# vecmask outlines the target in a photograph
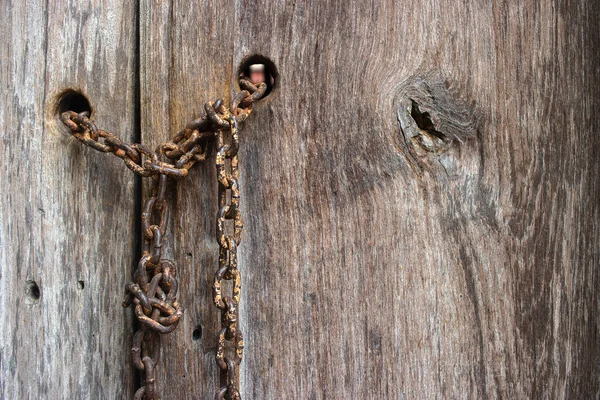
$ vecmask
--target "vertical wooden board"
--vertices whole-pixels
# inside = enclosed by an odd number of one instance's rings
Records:
[[[599,181],[598,94],[598,5],[590,2],[494,3],[458,4],[452,1],[306,2],[257,1],[236,3],[234,66],[247,55],[256,53],[271,57],[280,71],[279,89],[260,105],[245,125],[240,154],[245,239],[240,249],[243,289],[241,316],[246,345],[242,379],[245,398],[592,398],[599,392],[598,303]]]
[[[244,129],[241,153],[244,214],[247,232],[241,250],[244,281],[242,316],[247,345],[243,379],[245,397],[327,398],[532,397],[589,397],[598,391],[597,296],[593,289],[598,283],[597,220],[598,163],[593,156],[599,140],[592,135],[598,124],[594,94],[599,78],[594,66],[597,30],[589,6],[515,5],[505,3],[456,7],[452,2],[404,3],[239,3],[234,7],[209,3],[144,5],[142,16],[142,141],[157,145],[201,112],[201,103],[229,91],[231,83],[219,80],[221,71],[232,72],[245,55],[260,53],[272,58],[280,70],[280,88],[258,107]],[[173,255],[181,267],[182,297],[188,311],[180,328],[165,340],[159,373],[163,394],[174,398],[209,395],[216,385],[216,369],[213,362],[217,313],[211,309],[208,289],[216,260],[214,241],[214,175],[209,162],[179,184],[173,200],[175,214]],[[194,344],[191,331],[200,321],[204,337]],[[580,129],[578,115],[588,128]]]
[[[229,100],[231,94],[234,18],[232,3],[225,1],[161,2],[141,1],[140,61],[141,85],[141,141],[153,147],[171,138],[189,122],[204,114],[204,103],[222,97]],[[184,308],[184,315],[175,332],[161,337],[161,358],[157,368],[157,380],[162,399],[213,398],[219,385],[219,372],[215,363],[216,337],[219,328],[218,315],[212,301],[212,279],[217,266],[218,250],[215,237],[215,224],[217,187],[214,161],[212,157],[204,163],[196,164],[187,177],[170,183],[168,200],[171,208],[172,221],[165,250],[166,257],[176,262],[180,282],[179,298]],[[193,333],[199,327],[202,333],[201,338],[194,340]],[[149,182],[145,182],[147,199]]]
[[[0,196],[0,393],[2,399],[131,398],[134,377],[129,368],[131,313],[121,307],[125,280],[130,278],[136,243],[133,219],[135,193],[133,176],[118,159],[98,153],[74,140],[58,120],[56,109],[57,96],[66,88],[80,90],[88,96],[94,110],[93,116],[100,127],[115,132],[128,142],[134,138],[134,115],[136,6],[108,0],[100,2],[34,1],[2,2],[2,22],[0,30],[4,43],[0,51],[2,102],[0,121],[2,140],[0,180],[4,186]],[[33,299],[34,293],[27,282],[35,282],[39,288],[39,299]]]

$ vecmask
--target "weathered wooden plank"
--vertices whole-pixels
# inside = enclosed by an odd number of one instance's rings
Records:
[[[597,59],[597,6],[589,4],[479,4],[457,7],[454,2],[277,2],[229,5],[200,2],[145,7],[153,16],[143,15],[143,138],[157,144],[200,113],[203,101],[230,94],[230,83],[225,79],[245,56],[257,53],[271,57],[280,71],[279,89],[258,107],[244,129],[241,152],[242,204],[247,230],[240,252],[244,283],[241,318],[247,346],[242,379],[246,398],[369,398],[592,397],[598,392],[598,252],[598,140]],[[188,310],[182,327],[166,342],[161,379],[176,386],[164,396],[211,396],[217,371],[213,363],[217,314],[210,304],[208,289],[216,262],[214,241],[214,177],[210,163],[197,169],[177,188],[174,254],[182,268],[182,296]],[[200,321],[205,335],[194,348],[192,329]]]
[[[280,88],[259,106],[245,126],[241,150],[243,202],[247,230],[240,255],[244,279],[242,318],[248,348],[242,377],[245,397],[268,398],[592,397],[598,393],[598,230],[597,89],[598,6],[593,4],[477,5],[456,7],[455,2],[291,3],[143,3],[141,16],[142,142],[155,145],[200,114],[204,100],[229,95],[235,68],[244,56],[258,52],[274,59],[280,73]],[[0,246],[2,261],[2,328],[2,397],[130,397],[132,367],[120,360],[129,354],[129,316],[117,308],[123,278],[131,273],[132,181],[119,162],[83,149],[61,132],[49,103],[64,86],[80,85],[96,105],[96,121],[112,130],[132,132],[133,10],[114,7],[70,9],[55,1],[49,7],[5,4],[10,21],[0,28],[11,43],[2,50],[4,164]],[[210,162],[195,168],[171,198],[176,214],[172,255],[179,264],[186,315],[176,333],[165,338],[159,373],[164,398],[206,397],[214,393],[217,371],[213,361],[217,318],[208,293],[218,251],[213,238],[216,199],[213,167]],[[27,280],[39,283],[42,295],[37,303],[24,295]],[[200,323],[205,336],[193,342],[192,331]],[[124,246],[103,254],[99,249],[116,243]],[[85,285],[81,292],[68,284],[81,280]]]
[[[245,127],[241,147],[242,194],[246,231],[240,262],[244,278],[242,313],[246,342],[243,381],[245,398],[593,398],[599,393],[598,301],[599,233],[599,138],[598,3],[589,2],[502,2],[405,1],[287,2],[265,1],[236,3],[234,66],[247,54],[260,53],[272,58],[281,72],[279,89],[257,109]],[[432,117],[431,127],[417,110]]]
[[[129,363],[131,314],[120,306],[125,281],[131,275],[136,243],[134,236],[134,178],[118,159],[89,150],[72,138],[57,119],[56,102],[58,96],[66,87],[80,90],[88,96],[94,110],[94,117],[103,128],[117,132],[126,140],[134,139],[134,111],[136,8],[133,4],[107,0],[102,2],[32,1],[2,3],[2,22],[0,32],[4,42],[0,50],[2,105],[0,112],[2,143],[0,180],[4,186],[0,196],[0,395],[2,399],[131,398],[134,385]],[[31,287],[35,281],[39,289],[39,300]]]
[[[142,106],[141,111],[142,142],[154,146],[171,138],[189,122],[203,114],[204,102],[222,97],[228,98],[231,90],[234,22],[233,3],[225,1],[163,2],[141,1],[140,61]],[[185,309],[183,318],[173,333],[162,336],[161,346],[163,350],[157,372],[159,390],[164,399],[212,398],[218,389],[219,373],[215,361],[216,337],[219,327],[218,316],[212,302],[212,279],[217,266],[218,248],[214,237],[217,188],[214,159],[201,164],[196,164],[187,177],[170,185],[171,195],[168,200],[172,209],[172,224],[165,255],[177,263],[180,282],[179,297]],[[194,340],[194,330],[199,327],[203,336]]]

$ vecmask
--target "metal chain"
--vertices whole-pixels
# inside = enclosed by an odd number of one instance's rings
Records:
[[[241,288],[241,278],[237,263],[237,247],[240,243],[243,225],[239,207],[240,199],[238,161],[237,155],[239,146],[238,130],[236,116],[231,116],[230,143],[226,144],[223,130],[219,132],[217,139],[217,152],[216,159],[217,179],[219,183],[219,209],[216,220],[216,238],[220,247],[219,258],[219,267],[215,275],[213,287],[214,303],[221,311],[221,322],[222,328],[218,337],[218,345],[216,355],[217,364],[222,372],[221,381],[223,385],[217,394],[216,399],[240,399],[239,389],[236,384],[239,377],[238,367],[242,359],[244,343],[242,333],[237,325]],[[232,281],[231,296],[222,296],[222,280]],[[233,235],[225,234],[225,220],[234,220]],[[228,341],[233,343],[234,356],[226,355],[226,345]]]
[[[240,196],[237,152],[239,148],[238,125],[246,119],[252,110],[252,104],[263,96],[267,88],[263,81],[256,85],[243,76],[239,82],[242,89],[232,99],[230,109],[226,109],[222,99],[204,104],[206,116],[193,121],[172,139],[159,145],[154,151],[140,144],[127,144],[111,133],[98,129],[87,113],[65,112],[61,115],[61,120],[71,131],[74,137],[88,146],[105,153],[111,153],[122,159],[127,167],[139,175],[153,178],[154,182],[151,196],[146,202],[141,216],[144,241],[142,255],[132,280],[126,284],[124,307],[132,305],[141,327],[134,335],[131,355],[134,366],[143,373],[143,384],[135,393],[134,400],[153,400],[158,398],[155,371],[160,351],[160,335],[173,332],[183,315],[183,309],[177,300],[178,283],[176,263],[162,257],[164,240],[169,222],[169,210],[166,197],[167,180],[171,177],[178,178],[187,176],[189,169],[197,162],[207,159],[212,144],[216,147],[216,162],[219,191],[219,210],[217,214],[217,240],[220,246],[219,265],[213,284],[213,301],[221,311],[221,329],[217,338],[216,362],[221,372],[221,386],[216,395],[218,399],[240,399],[239,386],[239,365],[242,359],[243,345],[242,333],[237,326],[238,312],[241,290],[241,278],[237,264],[237,248],[241,240],[242,223],[239,205]],[[233,281],[231,296],[223,296],[222,291],[222,280]],[[225,234],[225,220],[234,220],[233,235]]]

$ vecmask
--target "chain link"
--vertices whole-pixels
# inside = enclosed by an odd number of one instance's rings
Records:
[[[222,371],[221,378],[222,386],[217,395],[216,399],[240,399],[239,389],[236,384],[239,378],[239,372],[238,367],[242,359],[244,343],[242,333],[237,325],[241,288],[241,276],[237,264],[237,247],[240,243],[243,225],[239,205],[240,201],[238,159],[237,155],[239,147],[238,124],[235,116],[230,114],[230,134],[227,139],[223,130],[219,131],[217,139],[217,151],[216,160],[217,178],[219,185],[219,209],[216,220],[216,238],[220,247],[219,258],[219,267],[215,275],[213,287],[214,303],[221,311],[221,322],[222,328],[219,334],[216,358],[217,364]],[[232,281],[231,295],[223,296],[222,284],[223,280]],[[227,220],[233,221],[233,235],[226,234],[225,224]],[[226,354],[228,341],[232,344],[228,347],[233,350],[233,355]]]
[[[123,307],[133,306],[136,317],[142,327],[134,334],[131,354],[133,366],[143,373],[143,385],[135,392],[134,399],[153,400],[159,398],[155,374],[160,352],[160,335],[172,332],[177,326],[183,315],[183,308],[177,300],[178,287],[177,268],[174,262],[163,257],[163,246],[170,217],[166,194],[168,178],[186,177],[190,168],[197,162],[207,160],[212,145],[216,148],[216,163],[219,192],[219,208],[216,221],[216,236],[220,248],[218,268],[213,283],[213,301],[221,313],[221,328],[217,338],[216,361],[220,371],[221,386],[216,395],[217,399],[241,400],[239,389],[239,366],[242,359],[244,345],[242,333],[237,325],[241,288],[241,278],[237,261],[237,247],[240,243],[243,226],[239,207],[240,201],[238,158],[239,141],[238,126],[252,112],[252,104],[263,96],[267,88],[265,82],[257,85],[242,77],[239,82],[242,90],[233,97],[229,111],[224,105],[222,99],[204,104],[205,117],[192,121],[172,139],[159,145],[154,151],[140,144],[128,144],[113,134],[97,128],[87,112],[65,111],[60,117],[75,138],[92,148],[101,152],[113,154],[122,159],[127,167],[138,175],[152,178],[154,182],[150,198],[146,201],[141,217],[144,241],[141,258],[131,281],[127,282]],[[223,281],[231,281],[231,295],[223,295]],[[226,221],[233,221],[232,234],[227,233]]]

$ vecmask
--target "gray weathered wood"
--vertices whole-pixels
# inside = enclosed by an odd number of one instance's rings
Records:
[[[227,10],[229,6],[221,1],[183,2],[165,2],[141,1],[140,34],[141,117],[142,141],[155,146],[171,138],[193,118],[201,114],[205,102],[228,94],[231,86],[233,41],[233,18]],[[179,297],[184,306],[184,318],[173,333],[161,337],[161,361],[157,369],[157,379],[160,391],[165,399],[198,398],[212,398],[218,386],[218,373],[214,359],[216,342],[215,331],[218,326],[217,314],[212,303],[212,279],[217,263],[218,249],[214,237],[216,205],[216,184],[214,159],[205,163],[196,165],[187,177],[170,186],[176,193],[168,198],[172,209],[172,230],[169,234],[169,244],[165,249],[167,257],[176,261],[180,282]],[[204,336],[199,340],[193,340],[193,331],[198,326],[202,327]]]
[[[262,54],[274,60],[280,75],[277,90],[259,104],[243,128],[240,154],[244,240],[239,251],[244,286],[240,318],[247,343],[242,369],[243,398],[595,398],[600,394],[599,310],[600,222],[599,102],[599,6],[593,2],[481,2],[466,5],[451,1],[255,1],[140,2],[140,141],[153,146],[166,139],[202,112],[203,102],[232,94],[237,66],[246,55]],[[119,309],[122,288],[134,262],[133,177],[118,160],[81,147],[57,123],[51,103],[63,87],[78,86],[91,97],[97,123],[129,140],[134,129],[135,7],[109,3],[97,8],[49,2],[48,9],[36,4],[5,4],[0,32],[7,41],[1,52],[3,166],[0,217],[0,392],[3,398],[131,398],[134,374],[128,358],[132,330],[130,313]],[[219,374],[214,361],[218,315],[211,301],[210,287],[217,260],[215,239],[216,185],[213,159],[194,167],[169,198],[175,215],[166,255],[178,262],[185,316],[175,333],[163,337],[158,376],[163,399],[212,398]],[[27,280],[35,280],[41,287],[41,300],[32,305],[25,292]],[[192,332],[200,324],[203,337],[194,342]]]
[[[245,126],[241,154],[243,211],[246,216],[246,238],[240,252],[245,285],[241,319],[245,322],[247,352],[244,367],[244,391],[247,398],[592,398],[599,394],[599,216],[599,49],[598,2],[519,2],[391,1],[260,2],[237,4],[234,65],[247,54],[260,53],[273,58],[281,75],[279,90],[260,107]],[[444,147],[419,146],[408,137],[410,120],[396,120],[413,97],[449,143]]]
[[[86,148],[71,137],[56,116],[56,99],[65,88],[78,89],[87,95],[103,128],[117,132],[125,139],[132,140],[134,131],[134,88],[136,7],[111,0],[102,3],[54,1],[2,2],[0,65],[1,92],[0,125],[3,146],[0,152],[0,181],[3,187],[0,197],[0,396],[4,399],[115,399],[132,397],[134,381],[127,358],[130,351],[131,311],[121,308],[125,278],[131,275],[136,243],[134,236],[134,178],[119,160]],[[26,292],[28,281],[36,282],[40,291],[39,301],[32,300]]]
[[[259,106],[244,127],[240,154],[245,235],[240,251],[244,285],[241,317],[247,345],[242,375],[245,398],[591,398],[599,393],[598,304],[598,135],[598,6],[593,3],[479,3],[466,5],[450,1],[307,2],[243,2],[174,2],[160,23],[148,22],[146,67],[160,72],[141,78],[147,89],[144,136],[168,128],[171,134],[200,113],[204,100],[230,95],[232,73],[244,56],[257,53],[270,57],[280,70],[280,88]],[[173,367],[161,378],[181,383],[170,396],[178,398],[191,387],[195,396],[206,398],[217,371],[212,361],[217,325],[207,291],[214,266],[214,176],[204,166],[179,183],[176,200],[175,253],[181,264],[189,252],[194,266],[185,276],[184,302],[189,309],[175,349],[188,358],[164,362]],[[191,327],[202,321],[205,335],[197,348],[192,340]],[[417,118],[425,129],[427,112],[433,122],[427,133],[415,127]]]

